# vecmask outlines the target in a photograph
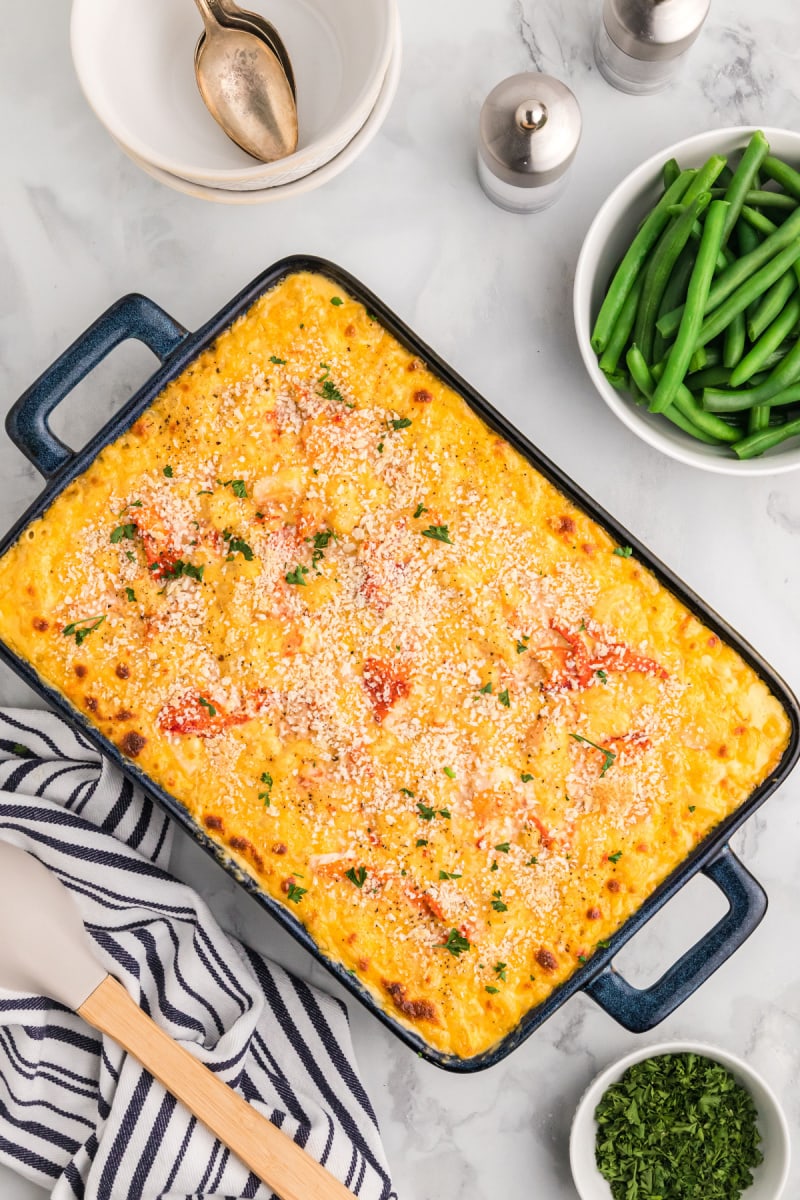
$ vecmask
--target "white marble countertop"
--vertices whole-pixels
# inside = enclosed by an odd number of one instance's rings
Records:
[[[291,251],[306,251],[335,259],[365,281],[489,399],[743,633],[797,690],[800,686],[800,476],[735,480],[684,468],[643,445],[608,412],[588,383],[573,338],[570,291],[579,245],[595,210],[614,184],[646,155],[692,132],[740,122],[800,128],[800,21],[790,0],[716,2],[683,77],[658,97],[643,99],[621,95],[606,86],[592,63],[590,26],[596,0],[401,0],[405,53],[400,90],[385,126],[360,160],[321,190],[275,206],[230,209],[183,197],[148,179],[122,155],[93,117],[79,91],[69,59],[67,5],[9,8],[0,56],[3,176],[0,216],[0,372],[6,405],[102,310],[123,292],[142,290],[191,329],[205,320],[258,271]],[[638,1043],[587,999],[578,995],[504,1064],[476,1077],[453,1077],[421,1062],[355,1003],[350,1005],[358,1058],[378,1112],[400,1200],[571,1199],[567,1144],[570,1117],[583,1087],[601,1066]],[[785,1105],[795,1139],[800,1129],[800,960],[796,948],[800,776],[795,776],[735,838],[736,848],[769,892],[770,909],[761,927],[734,957],[648,1040],[687,1037],[709,1040],[744,1055],[769,1078]],[[569,189],[558,206],[536,217],[511,216],[490,205],[474,176],[474,133],[481,98],[505,75],[537,67],[568,81],[580,99],[586,126]],[[329,979],[187,840],[179,836],[175,870],[200,888],[230,929],[324,987]],[[652,980],[721,914],[724,902],[704,880],[692,884],[625,949],[618,962],[635,984]],[[153,359],[129,343],[63,404],[54,425],[77,446],[142,382]],[[7,528],[37,494],[41,480],[0,432],[0,529]],[[2,668],[0,702],[35,703],[22,684]],[[0,1172],[0,1195],[10,1200],[41,1194]],[[800,1195],[800,1155],[786,1195]]]

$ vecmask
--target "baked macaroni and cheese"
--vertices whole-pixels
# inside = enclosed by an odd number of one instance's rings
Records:
[[[745,800],[778,763],[790,737],[787,714],[747,664],[698,620],[631,554],[548,482],[352,298],[322,275],[298,272],[261,297],[32,523],[0,562],[0,636],[150,776],[183,804],[204,829],[306,927],[324,953],[355,973],[392,1015],[443,1052],[468,1058],[492,1046],[590,957],[708,832]]]

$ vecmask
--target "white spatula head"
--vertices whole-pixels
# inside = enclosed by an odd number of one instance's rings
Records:
[[[79,912],[69,892],[54,874],[29,853],[7,842],[0,841],[0,985],[12,990],[52,997],[76,1011],[105,978],[107,973],[96,957]]]

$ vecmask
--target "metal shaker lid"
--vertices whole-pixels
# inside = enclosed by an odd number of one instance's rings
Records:
[[[604,0],[603,19],[608,35],[620,50],[632,57],[642,60],[655,61],[677,57],[690,47],[698,35],[710,8],[710,0]]]
[[[563,175],[575,155],[581,134],[581,114],[577,100],[569,88],[558,80],[544,74],[532,72],[511,76],[500,83],[489,93],[481,110],[479,132],[479,154],[490,171],[504,182],[522,187],[536,187],[551,183]]]

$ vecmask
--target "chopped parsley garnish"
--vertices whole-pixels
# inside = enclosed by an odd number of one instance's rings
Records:
[[[496,986],[492,985],[486,985],[485,988],[486,992],[493,994],[497,994],[499,990]]]
[[[507,964],[503,962],[497,962],[493,968],[497,977],[505,982],[506,980],[506,970]]]
[[[133,540],[137,531],[137,527],[134,522],[118,525],[112,532],[110,536],[110,540],[112,544],[116,544],[124,539],[129,540]]]
[[[522,773],[520,777],[521,781],[525,783],[533,781],[534,775],[527,773]]]
[[[422,531],[422,536],[430,539],[435,540],[452,545],[447,524],[438,526],[431,525],[426,529]]]
[[[212,703],[203,696],[198,696],[199,704],[207,710],[209,716],[213,717],[217,715],[217,709]]]
[[[384,443],[381,441],[377,446],[378,453],[382,454],[384,450]]]
[[[516,651],[518,655],[524,653],[530,648],[521,642],[516,642]]]
[[[273,779],[270,773],[265,771],[260,775],[260,782],[265,785],[265,790],[258,793],[258,798],[263,800],[265,808],[270,806],[271,796],[271,791],[273,784]]]
[[[622,851],[618,851],[613,854],[608,855],[608,860],[614,864],[618,863],[622,856]]]
[[[253,551],[250,545],[244,540],[234,536],[231,530],[225,529],[222,535],[228,546],[228,560],[229,562],[235,553],[241,553],[246,561],[252,561],[254,557]]]
[[[218,480],[217,482],[224,487],[230,487],[233,493],[240,498],[247,498],[247,491],[245,482],[241,479],[230,479],[232,480],[224,481]]]
[[[155,563],[149,568],[152,570],[160,570],[163,578],[171,580],[184,576],[195,579],[197,581],[201,582],[203,578],[205,567],[187,563],[182,560],[178,560],[174,563],[170,564],[165,564]]]
[[[537,865],[538,861],[537,856],[531,856],[524,865],[527,866]]]
[[[213,495],[213,491],[209,489],[202,489],[196,492],[196,496],[207,495]]]
[[[351,868],[345,873],[347,878],[357,887],[361,889],[367,877],[367,872],[365,867],[362,866],[358,868]]]
[[[335,306],[340,306],[343,304],[343,300],[339,296],[335,296],[330,299],[330,303]]]
[[[166,465],[163,469],[163,475],[168,478],[172,478],[174,474],[173,469],[171,465]]]
[[[480,694],[491,694],[493,689],[492,681],[488,681],[484,686],[480,688]]]
[[[607,673],[604,670],[600,669],[595,672],[597,676],[601,683],[606,684],[608,679]]]
[[[430,821],[435,817],[436,813],[435,808],[425,805],[422,801],[418,801],[417,806],[420,816],[423,820]]]
[[[704,1200],[737,1200],[753,1183],[752,1170],[762,1162],[757,1108],[751,1095],[722,1064],[704,1056],[689,1052],[657,1055],[629,1067],[621,1078],[605,1091],[596,1110],[597,1131],[595,1152],[598,1169],[608,1182],[613,1200],[676,1200],[680,1197],[702,1196]]]
[[[402,793],[410,797],[410,798],[414,798],[415,794],[413,791],[405,787],[402,787],[398,790]]]
[[[88,636],[98,628],[106,619],[106,614],[98,616],[84,618],[71,623],[65,626],[62,631],[64,636],[74,636],[75,641],[77,646],[81,646]]]
[[[456,771],[451,767],[447,766],[443,768],[443,771],[447,777],[451,779],[451,780],[456,778]]]
[[[286,365],[286,360],[272,354],[269,359],[270,363],[277,365]]]
[[[429,510],[420,502],[417,507],[413,515],[415,519],[418,518]]]
[[[303,896],[307,893],[308,889],[303,888],[292,882],[288,887],[287,896],[288,900],[297,904],[299,903]]]
[[[608,948],[609,944],[609,940],[605,939],[596,942],[596,948],[601,949]]]
[[[688,810],[691,814],[692,813],[696,810],[696,805],[690,805],[688,806]]]
[[[491,865],[490,870],[490,871],[494,872],[498,870],[498,864],[496,860],[494,860]]]
[[[570,732],[569,736],[580,743],[585,744],[599,751],[604,757],[604,761],[600,773],[601,778],[604,776],[616,759],[616,753],[601,746],[580,735]]]
[[[618,546],[613,550],[613,554],[620,557],[627,558],[632,555],[632,547],[628,546]]]
[[[493,897],[491,906],[495,911],[500,912],[508,911],[508,906],[502,901],[502,893],[499,889],[492,892]]]
[[[301,565],[297,565],[294,570],[289,572],[284,576],[287,583],[297,586],[306,586],[306,579],[303,577],[309,573],[309,568],[305,567]]]
[[[455,957],[459,957],[462,953],[470,949],[470,943],[465,937],[461,935],[457,929],[453,928],[450,932],[445,943],[441,944],[439,948],[445,948],[449,953]]]
[[[588,961],[586,956],[581,954],[577,956],[578,960],[581,964],[585,964]]]
[[[126,597],[129,602],[136,602],[136,597],[135,592],[133,587],[127,586],[125,588]]]
[[[428,840],[420,838],[416,840],[416,847],[423,847],[428,845]]]
[[[447,819],[451,819],[451,812],[447,809],[439,810],[439,814],[442,818]]]
[[[391,427],[396,431],[398,431],[410,427],[412,423],[411,419],[404,417],[403,418],[393,419],[390,420]]]
[[[439,875],[439,880],[451,880],[460,879],[463,875],[459,873],[448,872],[440,868]]]
[[[125,555],[126,559],[130,561],[135,561],[136,555],[131,550],[126,550]]]
[[[499,702],[504,706],[508,708],[510,707],[510,698],[508,688],[505,688],[498,696]]]
[[[316,564],[324,558],[324,551],[330,543],[331,539],[338,540],[337,536],[333,531],[325,530],[313,534],[313,538],[305,538],[306,542],[313,543],[312,560],[312,565],[319,575],[320,573]]]
[[[502,843],[495,845],[494,848],[496,851],[507,854],[510,852],[510,844],[507,842],[502,842]]]

